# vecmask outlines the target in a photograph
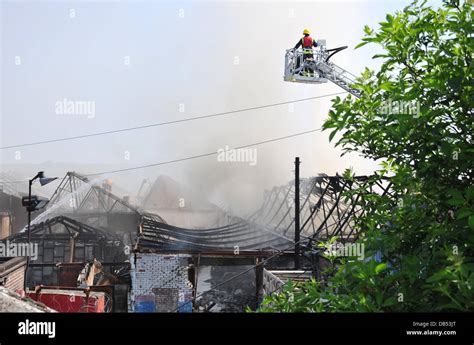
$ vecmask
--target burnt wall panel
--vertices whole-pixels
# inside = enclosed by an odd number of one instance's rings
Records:
[[[255,309],[256,303],[256,278],[255,271],[250,265],[230,266],[204,266],[200,265],[198,269],[198,276],[197,295],[204,293],[195,303],[197,308],[204,310],[208,308],[212,304],[216,304],[208,311],[215,312],[243,312],[247,306]],[[228,283],[222,284],[229,279]]]

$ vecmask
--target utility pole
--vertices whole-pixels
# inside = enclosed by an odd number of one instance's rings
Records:
[[[28,246],[31,246],[31,233],[30,229],[31,225],[31,211],[32,211],[30,207],[27,208],[28,216],[27,232]],[[29,182],[29,190],[28,199],[29,203],[31,203],[32,195],[31,196],[32,190],[32,184],[34,180],[35,179],[30,179]]]
[[[299,245],[300,239],[300,187],[299,170],[300,160],[298,156],[295,159],[295,201],[294,199],[295,205],[295,231],[294,238],[295,244],[294,255],[294,260],[295,268],[298,269],[300,268],[300,262],[299,258],[300,250],[300,243]]]
[[[27,208],[28,218],[27,230],[28,250],[31,250],[31,233],[30,229],[31,225],[31,213],[32,197],[31,192],[32,194],[32,186],[34,179],[30,179],[29,182],[28,206]],[[25,266],[23,287],[25,295],[26,295],[27,286],[28,270],[30,262],[30,257],[31,256],[27,255],[26,260],[26,266]]]

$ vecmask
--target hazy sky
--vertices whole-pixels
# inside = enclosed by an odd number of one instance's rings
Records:
[[[316,39],[325,38],[329,48],[346,45],[350,47],[333,58],[335,63],[357,75],[367,66],[375,68],[379,62],[370,59],[377,51],[369,46],[356,50],[352,49],[361,39],[364,25],[375,27],[389,13],[408,5],[410,1],[182,1],[1,1],[1,147],[6,146],[125,128],[288,101],[342,91],[334,84],[309,85],[283,82],[284,50],[295,45],[304,28],[309,28]],[[64,175],[68,169],[85,173],[126,168],[187,157],[284,136],[320,127],[330,107],[330,98],[294,103],[293,112],[285,105],[201,120],[83,139],[1,150],[2,170],[14,171],[17,164],[20,180],[43,169],[53,175]],[[259,198],[263,189],[292,180],[293,157],[301,156],[303,177],[323,172],[332,175],[352,165],[358,174],[370,174],[377,165],[354,155],[340,158],[340,153],[328,140],[328,132],[310,134],[257,147],[257,164],[218,162],[215,156],[163,166],[104,176],[129,190],[137,189],[143,179],[165,174],[203,191],[217,202],[238,206]],[[58,112],[58,101],[87,102],[94,114],[69,114]]]

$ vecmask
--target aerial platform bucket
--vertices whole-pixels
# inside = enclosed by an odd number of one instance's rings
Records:
[[[324,53],[326,44],[325,40],[317,40],[318,46],[313,52],[312,58],[304,58],[303,50],[295,49],[290,49],[286,50],[285,58],[284,81],[307,83],[316,84],[326,83],[327,79],[322,76],[318,71],[317,65],[318,61],[324,58]]]
[[[328,80],[345,90],[357,98],[361,98],[362,90],[357,85],[358,82],[356,76],[344,69],[329,61],[333,55],[347,48],[346,46],[330,49],[326,49],[326,44],[325,40],[318,40],[316,49],[309,48],[305,48],[305,52],[294,48],[286,50],[285,59],[284,81],[305,83],[310,84],[319,84],[327,82]]]

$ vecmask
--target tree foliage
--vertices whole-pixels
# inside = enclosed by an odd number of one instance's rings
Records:
[[[291,282],[284,287],[282,292],[266,297],[259,311],[474,311],[474,196],[473,175],[474,149],[473,144],[473,44],[472,6],[470,2],[444,1],[440,9],[433,9],[424,2],[417,1],[393,15],[388,14],[377,30],[365,27],[365,36],[359,46],[376,43],[384,52],[373,57],[383,61],[377,72],[366,69],[355,86],[364,92],[360,100],[352,97],[335,98],[323,129],[330,131],[330,140],[338,138],[336,144],[342,148],[343,154],[356,151],[365,157],[381,162],[381,169],[367,183],[390,179],[392,193],[384,195],[366,194],[363,201],[366,213],[355,221],[366,249],[366,261],[343,260],[334,266],[336,272],[325,284],[314,281],[298,284]]]

